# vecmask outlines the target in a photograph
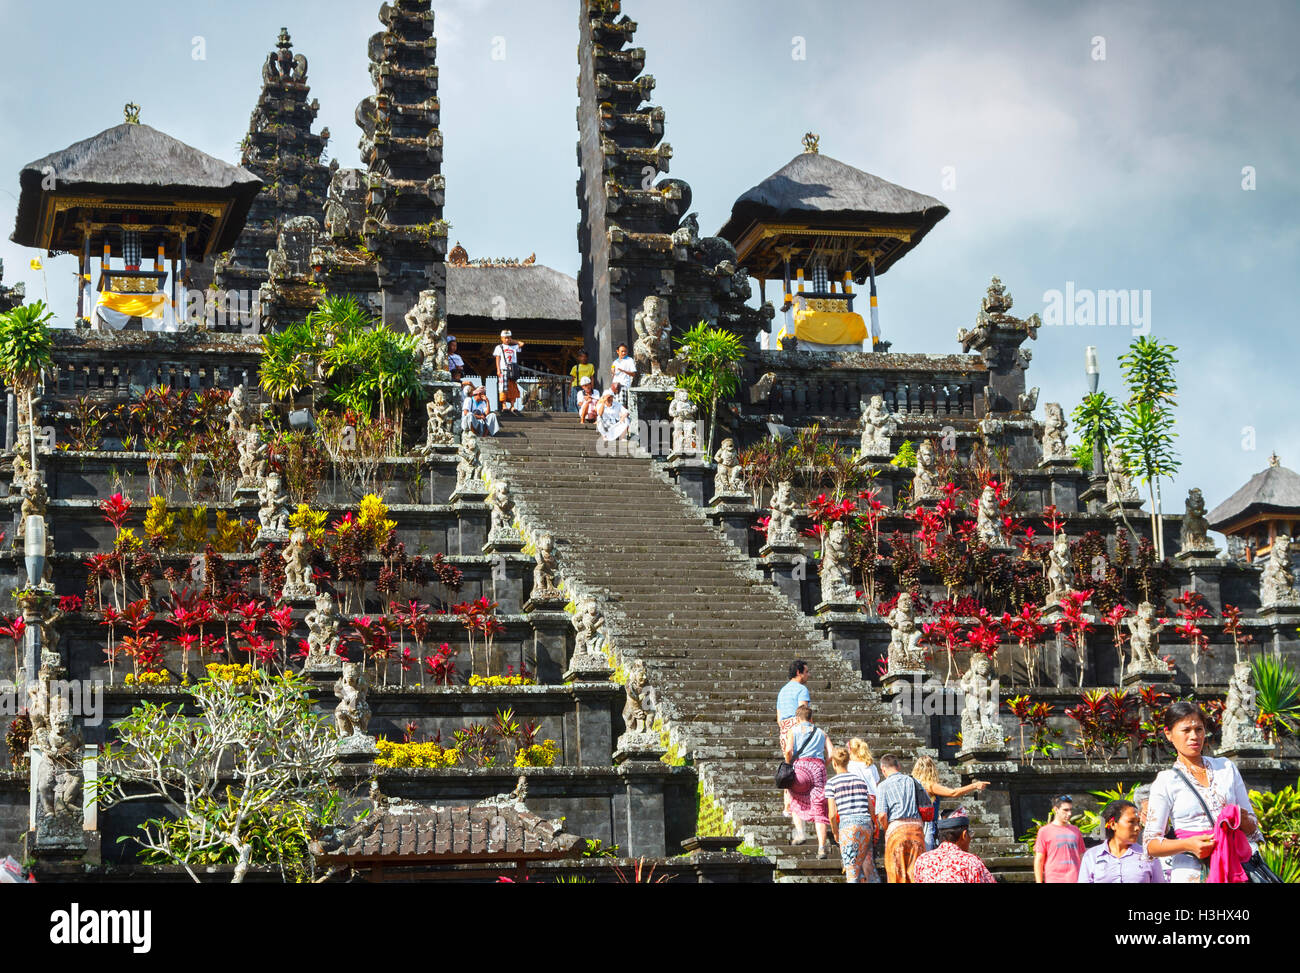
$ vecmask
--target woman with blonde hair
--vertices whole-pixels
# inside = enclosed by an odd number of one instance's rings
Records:
[[[848,770],[850,751],[843,747],[833,747],[829,760],[836,774],[826,782],[825,792],[828,802],[828,815],[832,834],[840,849],[842,865],[848,884],[879,882],[879,877],[874,866],[873,841],[872,798],[865,779]]]
[[[938,846],[937,823],[940,807],[940,799],[944,797],[955,798],[983,790],[990,785],[987,781],[976,780],[959,788],[950,788],[938,782],[938,769],[934,759],[927,755],[920,755],[915,759],[912,775],[922,786],[932,801],[927,816],[926,809],[922,809],[925,834],[925,847],[927,851],[932,850]]]
[[[880,781],[880,775],[879,768],[875,766],[873,755],[867,742],[860,738],[852,738],[847,745],[850,758],[847,765],[848,771],[861,777],[868,785],[874,802],[877,786]]]

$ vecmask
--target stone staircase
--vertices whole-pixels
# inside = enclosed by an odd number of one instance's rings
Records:
[[[720,803],[740,834],[775,858],[783,881],[843,881],[836,853],[818,862],[815,839],[795,847],[771,777],[779,758],[774,700],[794,657],[808,660],[815,719],[837,744],[861,735],[879,756],[891,750],[909,760],[923,743],[818,633],[708,521],[646,457],[600,455],[592,427],[580,427],[573,415],[528,414],[506,419],[496,440],[483,440],[484,463],[490,476],[509,480],[522,524],[531,532],[548,531],[554,536],[562,572],[571,590],[597,598],[604,612],[608,634],[620,661],[644,660],[671,740],[695,765],[706,792]],[[1032,880],[1031,861],[1021,855],[1012,834],[972,796],[961,801],[974,812],[972,847],[1002,880]]]

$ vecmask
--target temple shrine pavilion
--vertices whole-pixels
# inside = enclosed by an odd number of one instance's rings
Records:
[[[165,330],[181,305],[189,265],[230,247],[242,231],[248,211],[263,182],[253,173],[217,159],[139,121],[139,107],[127,105],[125,122],[26,165],[20,173],[21,192],[12,242],[57,254],[68,253],[79,257],[78,319],[97,327],[139,330]],[[91,260],[100,259],[98,280],[91,282]]]
[[[765,299],[767,279],[782,281],[785,324],[778,338],[791,339],[801,351],[861,351],[868,336],[866,323],[855,305],[854,285],[870,284],[871,347],[884,352],[877,317],[876,278],[914,248],[949,211],[940,201],[889,182],[820,153],[818,136],[810,133],[804,137],[804,152],[739,198],[719,235],[735,246],[738,263],[759,281],[761,304]]]
[[[1210,528],[1224,534],[1228,541],[1228,556],[1249,560],[1267,555],[1277,537],[1283,535],[1294,537],[1300,524],[1300,474],[1281,465],[1277,455],[1273,454],[1266,469],[1256,474],[1244,485],[1210,512],[1207,517]]]

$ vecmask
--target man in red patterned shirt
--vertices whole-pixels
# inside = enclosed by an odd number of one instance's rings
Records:
[[[913,868],[913,882],[918,883],[940,883],[993,884],[995,879],[979,857],[969,852],[969,818],[965,816],[952,816],[937,822],[940,841],[938,848],[918,856]]]

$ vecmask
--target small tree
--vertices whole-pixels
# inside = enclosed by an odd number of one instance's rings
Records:
[[[1158,559],[1165,558],[1160,480],[1177,472],[1181,464],[1173,447],[1175,422],[1172,411],[1177,391],[1174,367],[1176,346],[1162,344],[1154,339],[1142,337],[1135,340],[1128,352],[1119,357],[1129,394],[1120,419],[1119,440],[1129,464],[1130,473],[1141,477],[1147,487],[1152,506],[1152,528]]]
[[[1090,469],[1096,475],[1103,473],[1105,469],[1094,469],[1094,455],[1104,456],[1109,443],[1117,438],[1120,428],[1119,407],[1113,398],[1105,392],[1097,392],[1085,396],[1072,413],[1072,420],[1080,437],[1080,444],[1074,450],[1075,457],[1083,469]]]
[[[285,840],[302,847],[327,821],[338,797],[327,776],[335,755],[335,737],[327,717],[315,711],[306,682],[293,673],[276,676],[245,666],[209,666],[210,674],[187,690],[199,712],[197,721],[183,714],[180,707],[142,703],[114,726],[118,740],[105,748],[100,763],[101,775],[93,795],[105,808],[134,801],[162,803],[172,819],[149,819],[135,838],[156,861],[183,866],[197,883],[194,866],[232,860],[236,866],[231,882],[240,883],[253,864],[283,864]],[[271,827],[276,837],[265,840]]]
[[[679,357],[685,366],[678,378],[678,385],[687,391],[691,401],[698,407],[707,407],[710,415],[705,455],[712,457],[718,405],[722,399],[735,394],[739,387],[740,377],[737,364],[744,356],[744,349],[739,336],[724,329],[710,327],[707,322],[702,321],[682,336],[679,346]]]
[[[41,300],[29,305],[22,305],[0,315],[0,373],[12,386],[18,400],[24,406],[29,427],[35,427],[32,403],[33,389],[38,383],[44,370],[52,365],[52,341],[48,325],[54,316]],[[29,428],[31,461],[35,467],[35,429]]]

